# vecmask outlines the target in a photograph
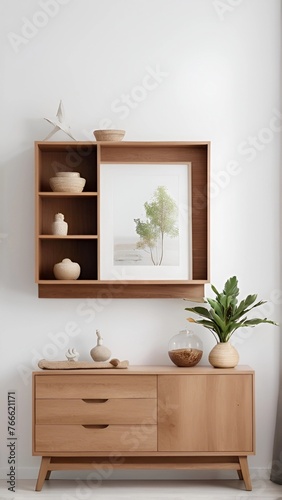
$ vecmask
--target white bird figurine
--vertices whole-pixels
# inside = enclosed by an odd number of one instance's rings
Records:
[[[78,361],[79,354],[76,350],[75,348],[69,348],[65,354],[66,358],[67,356],[68,361]]]
[[[63,104],[61,99],[59,105],[56,116],[57,117],[53,119],[43,118],[54,126],[53,130],[50,132],[44,140],[47,140],[52,137],[55,133],[61,130],[74,140],[75,140],[70,130],[70,126],[65,123],[65,114]]]

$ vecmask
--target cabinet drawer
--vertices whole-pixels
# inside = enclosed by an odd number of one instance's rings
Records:
[[[157,425],[133,425],[129,426],[123,425],[94,426],[72,425],[35,425],[35,452],[44,454],[51,453],[53,455],[57,452],[65,452],[118,451],[157,451]]]
[[[157,399],[66,399],[62,400],[58,399],[36,399],[35,413],[36,417],[34,421],[38,424],[131,424],[155,424],[157,417]]]
[[[157,394],[157,381],[155,375],[80,375],[57,375],[35,376],[35,398],[42,398],[59,399],[64,398],[92,399],[125,398],[156,398]]]

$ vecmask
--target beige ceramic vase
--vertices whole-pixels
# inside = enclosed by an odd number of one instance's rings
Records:
[[[106,361],[110,358],[111,354],[111,352],[108,348],[103,345],[103,338],[99,330],[96,330],[97,342],[97,343],[96,347],[92,348],[90,352],[90,354],[92,358],[95,362],[102,362]]]
[[[68,225],[66,221],[64,219],[64,215],[61,213],[57,213],[52,224],[52,234],[54,235],[63,236],[67,235],[68,229]]]
[[[61,280],[75,280],[79,277],[81,269],[79,264],[75,262],[72,262],[69,258],[65,258],[60,262],[54,265],[53,270],[56,279]]]
[[[229,342],[221,342],[216,344],[216,345],[211,351],[208,359],[211,365],[216,368],[233,368],[238,365],[239,359],[239,355],[237,351],[233,345]]]

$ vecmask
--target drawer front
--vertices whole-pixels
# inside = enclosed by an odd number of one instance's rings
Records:
[[[67,399],[63,400],[55,399],[36,399],[35,413],[36,417],[35,422],[38,424],[131,424],[156,424],[157,416],[157,399]]]
[[[122,425],[95,426],[69,425],[35,425],[35,452],[45,454],[52,453],[53,456],[58,452],[71,452],[122,451],[157,451],[157,429],[156,425],[134,425],[130,426]]]
[[[154,375],[86,375],[77,374],[79,375],[39,375],[35,377],[35,398],[66,399],[72,398],[85,399],[90,399],[129,398],[157,398],[157,377]]]

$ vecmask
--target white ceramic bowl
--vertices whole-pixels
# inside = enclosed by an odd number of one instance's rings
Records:
[[[86,181],[84,178],[78,177],[71,177],[57,176],[59,177],[54,177],[49,179],[50,186],[53,192],[71,192],[75,193],[82,192],[84,188]]]

